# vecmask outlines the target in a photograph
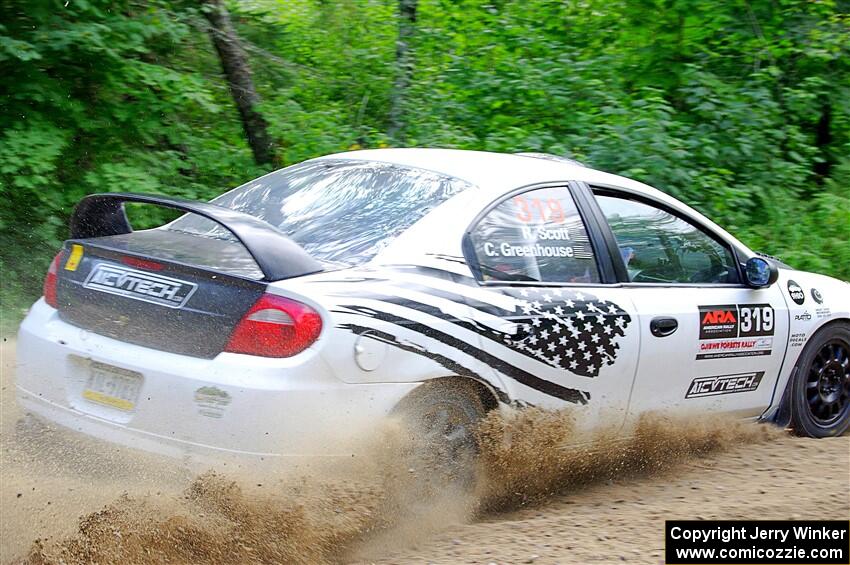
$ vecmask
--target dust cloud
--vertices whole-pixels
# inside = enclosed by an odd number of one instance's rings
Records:
[[[399,549],[458,524],[525,506],[544,504],[546,500],[591,483],[669,472],[681,463],[744,444],[767,441],[783,432],[712,415],[687,418],[658,414],[643,416],[629,439],[618,439],[614,429],[578,434],[571,412],[528,409],[511,413],[492,412],[478,428],[480,451],[475,485],[445,486],[422,463],[402,426],[392,421],[381,427],[360,455],[343,466],[316,466],[301,475],[286,473],[264,477],[252,476],[243,471],[208,472],[184,481],[183,489],[157,493],[122,493],[98,510],[83,516],[72,533],[34,541],[19,561],[32,564],[75,563],[224,563],[339,563],[368,560]],[[40,534],[34,529],[31,540]]]
[[[478,432],[481,449],[477,495],[479,510],[485,512],[509,511],[559,495],[586,484],[663,473],[675,469],[678,464],[691,459],[725,451],[740,445],[759,443],[784,435],[783,431],[773,427],[743,422],[730,417],[710,414],[686,416],[669,414],[648,413],[640,417],[631,435],[624,438],[619,430],[602,428],[590,432],[578,433],[570,411],[549,411],[533,408],[510,414],[491,414],[480,424]]]

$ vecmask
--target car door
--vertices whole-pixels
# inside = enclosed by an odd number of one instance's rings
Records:
[[[595,190],[595,199],[616,241],[621,269],[627,279],[624,284],[638,313],[637,320],[641,334],[640,358],[629,410],[630,416],[657,409],[684,408],[690,412],[725,411],[744,417],[760,415],[769,404],[785,353],[789,329],[788,308],[777,284],[760,290],[743,285],[740,261],[731,245],[692,219],[660,202],[612,190]]]
[[[580,427],[606,426],[619,427],[624,420],[637,364],[639,345],[637,314],[625,290],[615,285],[613,268],[605,247],[597,245],[598,227],[581,209],[590,192],[575,194],[576,186],[567,182],[523,187],[493,202],[471,225],[464,240],[464,253],[479,288],[487,293],[486,300],[469,301],[472,310],[479,313],[483,349],[501,361],[493,370],[517,404],[559,408],[573,406]]]

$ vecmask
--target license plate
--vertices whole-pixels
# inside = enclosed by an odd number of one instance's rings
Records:
[[[90,364],[88,380],[82,394],[86,400],[126,411],[133,411],[144,379],[140,373],[94,361]]]

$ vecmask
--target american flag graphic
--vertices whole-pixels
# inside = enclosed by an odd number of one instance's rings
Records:
[[[505,317],[516,323],[516,330],[514,334],[501,333],[501,340],[511,349],[555,367],[586,377],[596,377],[603,366],[614,364],[619,346],[615,338],[625,335],[625,330],[631,322],[631,317],[616,304],[579,291],[569,291],[557,288],[525,288],[509,292],[519,303],[514,315]]]

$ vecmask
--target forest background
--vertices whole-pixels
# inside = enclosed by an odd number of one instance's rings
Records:
[[[10,328],[39,293],[46,268],[67,235],[67,219],[75,203],[87,193],[110,191],[159,193],[205,200],[268,171],[320,155],[351,149],[396,146],[434,146],[509,152],[540,151],[575,158],[591,166],[645,181],[694,206],[757,250],[774,255],[793,266],[850,280],[850,2],[833,0],[215,0],[198,1],[122,0],[0,0],[0,279],[4,327]]]

